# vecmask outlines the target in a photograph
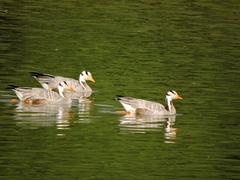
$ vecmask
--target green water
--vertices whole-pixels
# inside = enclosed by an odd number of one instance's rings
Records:
[[[7,179],[200,179],[240,179],[239,146],[240,134],[239,129],[240,91],[239,72],[240,42],[240,4],[238,0],[222,1],[87,1],[70,0],[66,1],[31,1],[1,0],[0,6],[0,179]],[[8,102],[16,96],[10,90],[6,90],[8,83],[23,86],[40,86],[28,73],[34,71],[77,78],[82,70],[90,71],[97,82],[89,84],[95,92],[88,99],[73,103],[71,106],[43,107],[39,108],[23,107]],[[178,115],[170,119],[152,118],[128,118],[115,112],[123,109],[119,103],[114,100],[115,95],[123,95],[163,102],[166,91],[175,89],[184,99],[175,103]]]

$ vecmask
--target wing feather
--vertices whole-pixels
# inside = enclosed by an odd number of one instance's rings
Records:
[[[141,113],[148,114],[156,112],[161,112],[166,111],[165,107],[162,104],[151,101],[144,100],[142,99],[138,99],[130,97],[119,97],[116,99],[118,99],[125,109],[127,111],[133,111],[133,110],[137,113]]]

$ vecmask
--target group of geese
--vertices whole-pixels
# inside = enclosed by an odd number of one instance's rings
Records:
[[[83,71],[79,76],[79,80],[74,79],[60,76],[55,76],[50,74],[46,74],[35,72],[31,72],[32,77],[36,79],[40,83],[43,88],[21,87],[13,86],[12,89],[16,94],[18,98],[22,103],[30,105],[40,105],[48,103],[56,103],[67,102],[71,101],[72,97],[68,95],[92,92],[92,90],[85,81],[91,81],[95,83],[94,79],[89,71]],[[166,97],[166,106],[159,103],[130,97],[117,96],[117,100],[121,103],[124,108],[126,113],[129,114],[152,115],[162,116],[171,115],[176,115],[176,110],[173,104],[173,100],[182,99],[182,97],[178,95],[176,91],[172,90],[167,92]]]

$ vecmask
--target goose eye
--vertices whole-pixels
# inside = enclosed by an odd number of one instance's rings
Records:
[[[68,85],[66,81],[62,81],[66,84],[64,85]]]

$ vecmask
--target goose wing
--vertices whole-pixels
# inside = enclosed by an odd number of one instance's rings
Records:
[[[61,99],[61,97],[58,93],[53,91],[40,88],[32,88],[32,97],[30,98],[37,99],[44,99],[48,101],[56,101],[60,99]]]
[[[35,78],[45,89],[51,89],[51,84],[54,84],[55,80],[56,77],[52,75],[48,74],[44,74],[36,72],[30,72],[30,73],[34,79]]]
[[[32,76],[33,77],[46,89],[56,90],[60,82],[66,81],[69,86],[74,90],[79,86],[81,86],[79,82],[77,80],[70,78],[68,78],[60,76],[56,76],[48,74],[44,74],[36,72],[30,72]]]
[[[120,97],[120,96],[116,99],[118,99],[121,104],[122,104],[126,111],[130,112],[134,112],[144,114],[148,114],[156,112],[161,112],[166,111],[165,107],[162,104],[151,101],[144,100],[142,99],[138,99],[130,97]]]
[[[61,98],[61,96],[57,93],[53,91],[40,88],[21,87],[17,87],[12,90],[16,93],[16,94],[18,98],[22,101],[24,101],[28,99],[35,100],[39,99],[49,101],[55,101]]]

